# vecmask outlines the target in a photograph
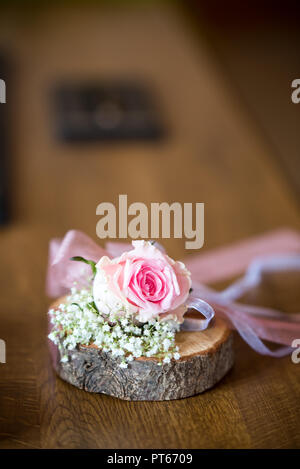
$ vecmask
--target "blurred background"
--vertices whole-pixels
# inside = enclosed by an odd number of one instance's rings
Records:
[[[291,82],[300,76],[300,7],[297,1],[191,1],[23,1],[3,0],[0,5],[0,77],[7,82],[7,103],[0,105],[0,306],[1,318],[0,337],[7,342],[7,364],[1,367],[0,391],[2,399],[0,432],[6,447],[51,447],[55,446],[126,447],[129,426],[117,413],[127,405],[105,397],[97,402],[92,395],[84,398],[55,378],[51,370],[46,342],[46,312],[49,301],[44,290],[49,239],[62,236],[71,228],[82,230],[103,245],[96,235],[96,206],[103,201],[118,204],[118,194],[128,194],[128,203],[143,202],[150,208],[151,202],[205,202],[205,241],[202,252],[283,227],[299,229],[300,158],[299,151],[300,106],[291,102]],[[238,347],[242,358],[220,393],[226,399],[213,407],[220,410],[217,425],[211,425],[210,397],[205,396],[198,400],[199,414],[190,407],[190,401],[176,402],[177,416],[182,415],[183,432],[172,431],[166,440],[152,441],[157,432],[149,425],[148,447],[185,445],[197,448],[201,434],[202,445],[239,446],[288,446],[299,437],[296,394],[283,388],[292,384],[294,364],[259,357],[240,340]],[[71,400],[61,407],[66,396],[72,396],[76,416],[72,430],[63,435],[58,433],[59,415],[68,415]],[[185,239],[162,240],[170,256],[182,259],[196,252],[185,250]],[[108,432],[103,430],[98,420],[85,422],[84,401],[95,407],[95,415],[112,415]],[[242,416],[238,427],[232,410],[233,388]],[[77,408],[82,410],[82,433],[78,433]],[[161,424],[167,426],[173,418],[171,409]],[[255,393],[245,384],[249,377],[255,384]],[[132,424],[131,448],[137,439]],[[161,420],[161,407],[151,407],[157,414]],[[142,407],[131,405],[138,416]],[[86,432],[93,424],[95,431],[88,436]],[[231,418],[232,433],[227,429]],[[246,417],[248,431],[244,431]]]
[[[95,238],[96,207],[102,200],[117,203],[118,194],[128,194],[128,202],[141,201],[148,205],[155,201],[205,202],[205,249],[281,226],[298,224],[297,201],[299,194],[299,153],[298,136],[300,108],[291,101],[291,81],[299,75],[299,9],[296,2],[227,2],[191,1],[171,1],[25,2],[1,2],[0,52],[3,59],[3,76],[7,74],[7,105],[1,107],[6,144],[1,166],[5,172],[2,181],[8,221],[5,231],[29,228],[34,239],[45,233],[47,237],[63,235],[70,228],[82,229]],[[184,255],[184,240],[165,241],[173,255]]]
[[[81,229],[96,239],[96,206],[103,201],[118,203],[118,194],[128,194],[128,204],[136,201],[143,202],[150,208],[151,202],[205,202],[205,238],[204,251],[280,227],[299,228],[299,123],[300,107],[291,100],[291,82],[299,76],[299,24],[300,9],[297,2],[239,2],[232,0],[225,4],[215,1],[158,1],[105,1],[25,2],[1,2],[0,29],[0,74],[7,84],[7,103],[0,107],[1,157],[1,232],[3,259],[14,272],[17,256],[23,258],[24,272],[20,274],[21,284],[35,282],[26,275],[29,265],[40,274],[35,277],[37,289],[42,290],[47,261],[47,246],[50,238],[64,235],[71,228]],[[183,258],[188,254],[184,247],[185,239],[162,240],[172,256]]]

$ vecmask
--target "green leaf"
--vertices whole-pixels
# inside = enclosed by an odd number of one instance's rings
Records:
[[[71,303],[71,305],[75,305],[76,306],[83,312],[83,310],[81,306],[77,303],[73,303],[75,302]]]
[[[93,311],[93,310],[97,312],[97,313],[99,312],[97,307],[94,301],[93,302],[87,303],[87,305],[85,306],[87,306],[89,310]]]
[[[93,274],[93,276],[95,276],[97,272],[96,266],[96,262],[92,261],[93,260],[88,260],[80,256],[75,256],[70,258],[70,260],[74,261],[78,261],[83,262],[91,266]]]

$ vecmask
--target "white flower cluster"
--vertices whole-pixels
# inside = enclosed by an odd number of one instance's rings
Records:
[[[146,323],[136,323],[133,317],[121,310],[109,315],[109,323],[106,316],[96,308],[91,291],[86,289],[78,290],[74,287],[71,291],[71,295],[67,297],[66,303],[60,304],[58,308],[49,310],[50,318],[53,328],[48,337],[58,346],[62,343],[63,348],[70,350],[75,349],[78,344],[87,345],[94,344],[106,352],[110,352],[114,357],[120,357],[120,367],[126,368],[129,362],[141,356],[159,358],[158,364],[169,363],[172,358],[177,360],[181,357],[175,344],[175,335],[179,328],[178,324],[171,320],[165,320],[153,319]],[[64,355],[61,360],[66,362],[68,358]]]

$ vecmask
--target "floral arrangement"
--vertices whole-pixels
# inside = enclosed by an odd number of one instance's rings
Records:
[[[133,241],[133,249],[122,243],[108,243],[105,250],[80,231],[70,229],[62,239],[54,238],[50,243],[46,288],[49,296],[56,298],[67,293],[68,295],[58,307],[49,311],[52,328],[49,338],[58,346],[63,361],[68,360],[68,351],[80,346],[93,344],[119,358],[120,367],[127,367],[129,362],[140,357],[158,357],[158,364],[181,358],[175,343],[175,335],[179,328],[194,331],[206,330],[216,313],[241,335],[244,340],[258,353],[275,357],[280,357],[291,353],[291,344],[300,331],[299,315],[260,306],[242,304],[237,301],[246,293],[260,284],[264,272],[298,271],[300,263],[298,252],[299,240],[281,235],[271,235],[258,243],[257,251],[265,253],[267,242],[269,256],[253,259],[243,277],[237,280],[225,290],[218,292],[197,282],[200,270],[209,271],[212,265],[212,256],[204,262],[197,258],[187,262],[193,274],[193,291],[191,292],[191,274],[182,262],[176,262],[164,253],[159,245],[144,241]],[[226,248],[226,255],[217,254],[213,263],[219,267],[222,262],[229,265],[233,257],[244,259],[243,250],[240,246],[232,251]],[[277,349],[270,349],[263,343],[263,339],[283,345]],[[196,318],[183,315],[190,308],[196,310],[202,315]],[[79,254],[85,257],[73,256]]]
[[[172,259],[153,243],[145,241],[132,241],[133,249],[123,253],[118,257],[111,259],[107,256],[102,256],[98,262],[78,256],[72,257],[73,261],[82,262],[90,266],[92,275],[88,279],[84,287],[74,284],[64,303],[49,311],[51,323],[53,327],[49,337],[62,351],[62,361],[67,361],[68,357],[63,349],[71,350],[80,344],[85,345],[93,344],[119,358],[119,366],[126,368],[131,361],[140,357],[158,357],[157,365],[180,359],[179,349],[175,344],[175,335],[183,321],[183,317],[188,308],[188,298],[191,291],[191,275],[183,263]]]

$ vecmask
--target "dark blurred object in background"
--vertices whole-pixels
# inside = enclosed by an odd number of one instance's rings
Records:
[[[220,28],[248,29],[262,25],[266,27],[277,25],[281,26],[292,23],[298,26],[300,17],[300,2],[297,0],[247,0],[242,2],[239,0],[229,0],[225,2],[221,2],[218,0],[188,0],[188,4],[203,17],[204,21],[210,21],[216,27]]]
[[[54,100],[55,104],[55,121],[56,133],[61,140],[66,141],[128,140],[155,140],[161,138],[163,134],[163,130],[159,113],[155,105],[153,96],[147,88],[139,84],[112,80],[111,82],[73,85],[63,84],[55,90]]]
[[[9,215],[8,204],[8,151],[7,144],[8,146],[7,135],[7,117],[8,119],[7,110],[7,103],[0,102],[0,107],[0,225],[5,224],[8,220]],[[7,85],[8,73],[7,66],[7,62],[4,56],[0,52],[0,79],[4,81]]]

